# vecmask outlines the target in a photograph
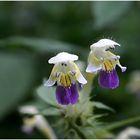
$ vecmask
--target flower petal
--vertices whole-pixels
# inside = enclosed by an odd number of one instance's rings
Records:
[[[71,63],[71,67],[72,65],[73,70],[70,71],[70,73],[73,77],[74,75],[74,80],[76,80],[80,83],[82,84],[86,84],[87,82],[87,81],[83,76],[80,71],[78,67],[75,63]]]
[[[56,98],[59,104],[66,105],[68,105],[70,102],[70,94],[69,96],[70,92],[70,89],[68,90],[69,89],[65,90],[67,89],[62,86],[57,86],[56,91]]]
[[[21,129],[22,129],[23,132],[27,134],[32,134],[34,127],[30,126],[24,124]]]
[[[102,39],[97,42],[91,45],[90,48],[93,49],[96,47],[97,48],[101,48],[105,50],[107,49],[114,48],[115,48],[115,45],[119,46],[121,45],[116,42],[112,40],[108,39]]]
[[[78,56],[73,54],[71,54],[64,52],[62,52],[53,57],[48,60],[48,63],[51,64],[55,64],[60,62],[73,61],[78,60]]]
[[[100,72],[98,81],[100,86],[103,88],[107,88],[112,89],[117,88],[119,85],[119,79],[117,73],[115,69],[114,68],[111,72],[107,72],[102,70]]]
[[[88,83],[87,82],[87,81],[80,72],[77,77],[76,77],[79,83],[84,84]]]
[[[72,84],[70,88],[71,91],[70,96],[70,100],[71,104],[73,104],[77,103],[79,95],[78,92],[76,84]]]
[[[43,82],[44,86],[45,86],[49,87],[54,85],[56,81],[55,80],[51,80],[50,78],[46,81],[45,79]]]
[[[44,79],[43,84],[45,85],[43,86],[48,86],[49,87],[54,85],[57,79],[57,77],[59,73],[57,72],[58,70],[58,65],[54,65],[48,80]]]
[[[127,67],[122,66],[119,62],[117,65],[121,68],[122,72],[125,72],[127,68]]]
[[[92,64],[88,64],[87,69],[86,67],[86,72],[91,72],[89,73],[96,72],[102,68],[101,66],[96,66]]]
[[[77,84],[72,84],[71,87],[67,87],[59,86],[56,88],[56,98],[58,102],[59,103],[63,105],[74,104],[78,101],[78,96],[79,98],[78,91],[76,85]]]

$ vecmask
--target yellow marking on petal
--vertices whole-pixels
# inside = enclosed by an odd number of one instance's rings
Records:
[[[60,78],[60,82],[62,86],[66,87],[70,87],[71,85],[71,80],[69,74],[66,74],[62,73]]]
[[[114,67],[112,62],[109,60],[105,60],[103,64],[106,71],[108,72],[112,71]]]
[[[60,79],[60,83],[65,87],[66,87],[66,82],[64,73],[63,72]]]
[[[67,74],[65,77],[68,88],[71,84],[71,80],[69,75]]]

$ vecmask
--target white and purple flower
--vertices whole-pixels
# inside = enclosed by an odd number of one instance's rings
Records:
[[[81,84],[83,85],[87,83],[86,79],[83,76],[80,71],[78,67],[74,62],[74,61],[78,60],[78,56],[73,54],[71,54],[64,52],[62,52],[60,53],[48,60],[49,65],[50,64],[54,64],[54,66],[51,73],[49,78],[44,84],[44,85],[49,87],[54,85],[57,81],[56,96],[56,98],[59,104],[66,105],[71,104],[73,104],[77,103],[79,95],[78,92],[78,85]]]
[[[123,73],[126,69],[126,67],[121,66],[120,61],[119,63],[120,56],[113,54],[110,50],[115,48],[115,46],[119,46],[121,45],[117,43],[112,40],[108,39],[102,39],[97,42],[91,45],[90,48],[91,50],[88,59],[88,65],[86,71],[86,72],[93,73],[99,72],[99,76],[98,81],[100,86],[104,88],[106,88],[113,89],[118,87],[119,85],[119,79],[116,70],[116,65],[118,65],[122,70]]]

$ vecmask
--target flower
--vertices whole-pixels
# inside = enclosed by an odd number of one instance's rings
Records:
[[[23,122],[22,131],[28,134],[31,134],[34,129],[35,128],[36,128],[41,132],[48,138],[52,139],[56,139],[56,136],[54,132],[53,131],[53,130],[50,125],[46,119],[43,115],[39,114],[39,110],[34,106],[30,105],[27,105],[19,107],[19,112],[22,114],[27,115],[23,117]]]
[[[100,86],[104,88],[108,88],[113,89],[118,87],[119,85],[119,79],[116,70],[116,65],[118,65],[121,69],[123,73],[126,69],[126,67],[124,67],[119,63],[120,56],[116,55],[109,51],[112,49],[115,49],[115,46],[119,46],[121,45],[117,43],[112,40],[108,39],[102,39],[97,42],[91,45],[90,48],[91,50],[89,54],[88,61],[88,65],[86,69],[86,72],[93,73],[95,73],[99,71],[99,76],[98,81]]]
[[[135,127],[130,126],[126,128],[120,132],[119,133],[116,138],[119,139],[131,139],[135,138],[139,139],[140,137],[140,129],[139,129]]]
[[[83,85],[87,83],[86,79],[83,76],[80,71],[78,67],[73,61],[74,61],[78,60],[78,56],[73,54],[71,54],[64,52],[62,52],[53,57],[48,60],[48,63],[53,64],[54,64],[54,66],[50,75],[49,79],[46,82],[45,80],[44,86],[48,86],[48,87],[52,86],[57,82],[56,94],[56,98],[59,104],[66,105],[70,104],[74,104],[77,103],[79,95],[78,92],[77,85],[81,84]]]

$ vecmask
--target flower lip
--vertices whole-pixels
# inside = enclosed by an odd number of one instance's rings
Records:
[[[103,48],[107,49],[111,48],[115,48],[115,45],[119,46],[121,45],[116,42],[112,40],[108,39],[103,39],[99,40],[99,41],[95,43],[90,46],[90,49],[92,49],[96,47],[97,48]]]
[[[70,104],[74,104],[78,102],[78,97],[79,97],[77,88],[76,84],[72,84],[69,88],[65,88],[62,86],[57,86],[56,91],[56,98],[59,104],[66,105]]]
[[[99,76],[98,80],[99,84],[102,88],[114,89],[118,87],[119,85],[119,78],[117,73],[115,69],[114,68],[111,72],[107,72],[103,70],[101,70]]]
[[[50,64],[54,64],[62,62],[71,61],[73,61],[78,60],[78,56],[73,54],[70,54],[66,52],[62,52],[60,53],[59,53],[55,56],[49,59],[48,62]]]

